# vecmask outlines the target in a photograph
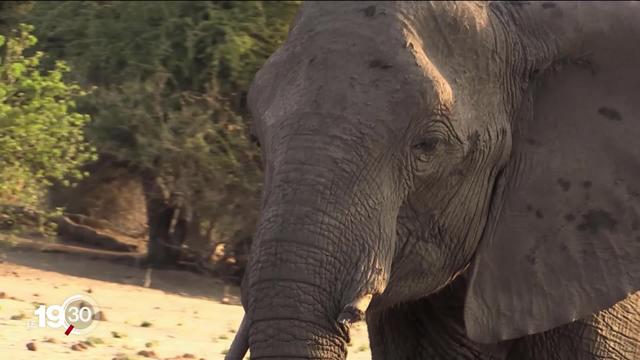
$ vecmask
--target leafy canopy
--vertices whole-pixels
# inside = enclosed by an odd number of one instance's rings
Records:
[[[36,26],[43,50],[70,63],[74,70],[71,74],[79,83],[98,87],[95,91],[78,104],[93,116],[87,133],[101,154],[108,154],[128,163],[131,168],[154,174],[165,187],[166,193],[182,192],[192,208],[202,217],[215,223],[219,230],[233,236],[243,236],[252,232],[261,184],[259,149],[248,140],[244,99],[250,82],[259,67],[284,39],[300,2],[268,1],[119,2],[114,1],[56,2],[35,2],[27,19]]]
[[[95,150],[87,143],[82,129],[89,120],[89,116],[76,111],[75,98],[87,95],[77,84],[65,82],[62,76],[70,71],[68,66],[62,61],[55,61],[52,70],[45,73],[40,71],[40,63],[44,55],[41,51],[26,56],[24,52],[36,44],[37,40],[31,33],[34,27],[21,24],[11,37],[0,36],[0,50],[2,54],[0,61],[0,202],[30,205],[38,205],[44,190],[54,180],[66,182],[79,179],[84,175],[79,168],[85,163],[95,159]]]

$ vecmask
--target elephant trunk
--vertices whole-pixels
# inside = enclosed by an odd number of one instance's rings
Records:
[[[224,360],[242,360],[250,347],[251,359],[346,359],[349,338],[348,327],[349,323],[361,319],[366,308],[355,306],[358,301],[342,305],[336,270],[340,269],[340,265],[319,248],[312,248],[298,243],[275,239],[265,239],[262,245],[254,247],[254,261],[245,281],[249,284],[247,290],[250,295],[245,303],[246,313]],[[353,316],[359,312],[361,317]],[[327,274],[336,274],[330,278]]]
[[[239,328],[229,350],[225,356],[225,360],[242,360],[248,350],[249,346],[248,342],[249,320],[247,316],[244,316],[241,323]]]
[[[249,333],[249,343],[252,358],[288,358],[344,359],[347,353],[348,325],[363,318],[372,296],[383,291],[390,265],[388,254],[392,254],[390,238],[396,232],[391,221],[383,221],[378,200],[361,189],[338,192],[335,184],[348,184],[350,174],[327,170],[329,166],[309,166],[308,164],[328,164],[326,156],[307,148],[307,151],[290,151],[291,157],[273,165],[271,176],[267,176],[261,219],[258,225],[248,269],[243,285],[246,297],[243,301],[251,322]],[[307,155],[300,159],[300,153]]]
[[[249,338],[252,358],[288,358],[344,359],[346,355],[346,344],[348,340],[348,332],[345,327],[339,324],[338,319],[342,309],[340,284],[336,272],[343,267],[336,259],[320,247],[311,245],[310,242],[271,238],[262,240],[254,254],[256,260],[253,264],[248,280],[250,285],[249,289],[248,314],[251,319]]]

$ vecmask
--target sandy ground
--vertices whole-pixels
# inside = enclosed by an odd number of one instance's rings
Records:
[[[81,255],[36,252],[0,247],[0,358],[13,360],[32,359],[113,359],[118,360],[149,359],[223,359],[243,314],[243,309],[238,304],[238,288],[229,289],[233,305],[222,304],[223,286],[220,281],[186,272],[174,271],[152,271],[150,287],[144,287],[146,270],[102,260],[91,260]],[[36,319],[34,312],[38,304],[61,304],[68,297],[77,294],[87,294],[97,302],[105,317],[90,334],[65,336],[64,329],[44,329],[31,326]],[[353,329],[348,360],[370,359],[365,325],[358,325]],[[35,343],[35,351],[27,350],[28,343]],[[84,346],[76,344],[85,341]]]

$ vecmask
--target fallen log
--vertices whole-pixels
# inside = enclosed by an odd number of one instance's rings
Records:
[[[137,252],[138,248],[136,245],[124,243],[112,236],[103,233],[88,226],[76,223],[67,217],[65,216],[60,216],[54,219],[58,227],[57,230],[62,239],[86,245],[91,245],[106,250],[124,252]]]
[[[139,232],[132,232],[123,230],[115,227],[108,221],[94,218],[81,214],[65,213],[64,215],[75,223],[79,225],[83,225],[88,226],[97,230],[105,230],[121,235],[131,238],[142,238],[146,237],[147,233],[147,229]]]
[[[38,251],[48,253],[59,253],[80,255],[89,257],[92,259],[96,259],[120,262],[135,266],[139,266],[144,260],[145,254],[139,253],[128,253],[95,249],[91,249],[83,247],[65,244],[49,243],[20,238],[12,240],[11,248],[14,249]]]

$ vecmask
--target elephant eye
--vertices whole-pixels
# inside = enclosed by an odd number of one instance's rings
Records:
[[[442,142],[441,138],[435,137],[429,137],[424,139],[420,142],[414,146],[414,150],[418,151],[419,159],[423,159],[427,154],[427,156],[436,151],[440,146]]]

